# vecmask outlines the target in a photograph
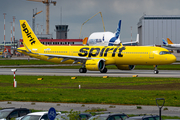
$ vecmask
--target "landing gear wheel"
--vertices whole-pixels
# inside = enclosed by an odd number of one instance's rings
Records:
[[[158,74],[160,72],[158,70],[154,70],[154,74]]]
[[[102,69],[104,70],[100,70],[101,73],[106,73],[107,72],[107,68]]]
[[[85,68],[80,68],[79,71],[81,73],[86,73],[87,71],[87,69]]]

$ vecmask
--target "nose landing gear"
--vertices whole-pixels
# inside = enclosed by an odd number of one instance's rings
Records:
[[[154,74],[158,74],[159,72],[157,68],[157,65],[155,65],[154,68]]]

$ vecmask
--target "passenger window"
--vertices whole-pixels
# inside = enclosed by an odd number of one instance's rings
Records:
[[[113,116],[112,116],[107,119],[108,120],[115,120]]]
[[[115,120],[121,120],[121,117],[119,116],[114,116]]]
[[[9,117],[10,119],[13,118],[17,118],[18,116],[18,111],[13,111],[10,115]]]
[[[43,115],[41,119],[42,120],[42,119],[45,120],[50,120],[48,118],[48,114],[44,115]]]
[[[121,118],[124,120],[128,118],[126,115],[122,115]]]
[[[156,120],[152,117],[151,117],[147,120]]]
[[[29,113],[29,111],[25,110],[21,110],[19,113],[20,116],[23,116]]]

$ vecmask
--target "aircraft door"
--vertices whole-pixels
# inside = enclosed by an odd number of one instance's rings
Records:
[[[73,56],[73,49],[70,49],[69,54],[71,56]]]
[[[150,49],[149,57],[150,59],[154,59],[154,54],[155,48],[151,48],[153,49]]]

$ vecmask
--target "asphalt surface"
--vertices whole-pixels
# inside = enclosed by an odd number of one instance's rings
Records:
[[[153,70],[137,70],[127,71],[117,70],[119,69],[113,70],[109,69],[107,73],[101,73],[98,71],[87,71],[87,73],[79,73],[79,70],[77,69],[50,69],[32,68],[16,68],[17,70],[16,75],[39,75],[60,76],[96,76],[101,77],[105,76],[114,77],[133,77],[133,75],[137,75],[139,77],[170,77],[179,78],[180,76],[180,70],[159,70],[159,74],[154,74]],[[11,72],[11,68],[0,68],[0,75],[13,75],[13,72]]]
[[[148,106],[138,105],[143,109],[137,109],[137,106],[135,105],[121,105],[103,104],[85,104],[67,103],[52,103],[34,102],[24,102],[6,101],[2,101],[4,102],[0,102],[0,106],[1,108],[10,107],[18,107],[31,109],[47,111],[48,110],[52,107],[53,107],[58,111],[69,111],[73,109],[73,111],[79,111],[83,112],[86,110],[96,109],[97,108],[105,109],[108,110],[103,112],[106,112],[121,113],[138,115],[141,114],[148,114],[159,115],[159,108],[156,106]],[[179,116],[180,118],[180,107],[174,107],[164,106],[162,109],[162,115],[165,116]],[[167,110],[163,110],[165,108],[169,109]]]

